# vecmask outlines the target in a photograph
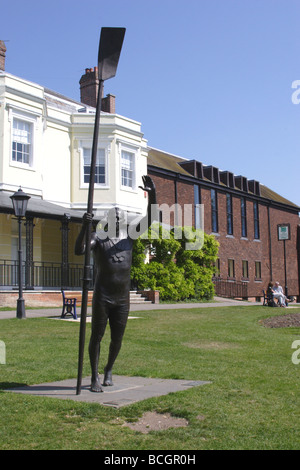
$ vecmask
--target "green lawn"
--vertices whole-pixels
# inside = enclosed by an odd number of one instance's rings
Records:
[[[193,309],[134,312],[141,319],[129,320],[122,349],[114,369],[115,374],[211,381],[210,384],[151,399],[118,409],[109,408],[99,405],[9,393],[2,390],[8,387],[54,381],[77,376],[77,363],[79,324],[46,318],[20,320],[0,320],[0,340],[6,344],[6,364],[0,365],[0,449],[35,449],[172,450],[220,449],[300,449],[300,413],[299,380],[300,366],[292,363],[292,342],[300,338],[300,328],[265,328],[259,320],[272,315],[300,312],[300,309],[272,309],[264,307],[219,307]],[[189,422],[188,427],[171,429],[143,434],[124,426],[124,421],[133,421],[149,410],[186,418]],[[90,374],[86,344],[84,367],[84,377]],[[106,358],[110,331],[107,330],[102,350]],[[87,342],[91,325],[87,323]]]

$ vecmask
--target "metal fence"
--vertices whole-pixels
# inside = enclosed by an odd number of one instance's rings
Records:
[[[22,262],[22,283],[25,288],[51,288],[55,289],[59,288],[78,288],[82,286],[83,273],[84,269],[83,265],[72,263],[65,265],[61,263],[49,262],[36,262],[30,263]],[[0,288],[9,288],[18,286],[18,261],[10,260],[0,260]],[[94,273],[93,265],[91,268],[91,285],[93,285]]]
[[[27,263],[25,260],[22,264],[22,280],[24,288],[55,289],[67,288],[74,289],[81,288],[84,270],[84,266],[80,264],[70,263],[66,265],[61,263],[49,262],[39,262]],[[213,281],[215,288],[215,292],[217,296],[231,298],[248,298],[248,283],[241,281],[230,281],[215,277]],[[18,287],[18,260],[0,260],[0,288],[11,288]],[[91,266],[91,279],[90,288],[92,288],[94,283],[95,273],[93,266]]]
[[[223,280],[225,279],[215,277],[213,280],[216,295],[221,297],[232,298],[248,298],[248,282],[239,281]]]

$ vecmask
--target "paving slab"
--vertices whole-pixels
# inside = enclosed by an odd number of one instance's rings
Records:
[[[106,406],[117,408],[150,398],[164,395],[211,383],[212,382],[198,380],[194,381],[190,380],[159,379],[155,378],[132,377],[116,375],[113,378],[114,382],[114,386],[103,387],[104,392],[96,393],[90,391],[90,376],[82,380],[81,392],[78,396],[76,393],[77,379],[70,379],[56,382],[39,384],[8,389],[6,391],[17,393],[26,394],[51,398],[72,400],[82,402],[97,403]]]

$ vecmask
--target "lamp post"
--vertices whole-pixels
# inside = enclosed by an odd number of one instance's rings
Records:
[[[288,296],[287,276],[286,259],[286,240],[290,240],[290,224],[278,224],[277,229],[278,227],[278,239],[279,241],[283,241],[284,255],[284,266],[285,286],[285,294],[287,298]]]
[[[27,208],[28,201],[30,198],[30,196],[23,192],[20,186],[18,191],[14,193],[11,197],[15,215],[18,219],[19,229],[19,236],[18,259],[18,277],[19,297],[17,301],[17,318],[21,319],[26,318],[25,309],[25,303],[23,298],[22,279],[22,248],[21,227],[22,219],[25,215]]]

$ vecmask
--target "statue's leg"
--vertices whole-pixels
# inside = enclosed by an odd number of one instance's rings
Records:
[[[91,381],[91,391],[96,392],[102,392],[101,381],[98,373],[98,369],[100,353],[100,344],[105,332],[106,327],[108,319],[105,306],[98,301],[96,309],[94,303],[93,304],[92,323],[91,336],[89,344],[89,354],[92,374]]]
[[[111,340],[109,350],[109,354],[108,361],[104,369],[105,373],[103,383],[104,386],[113,386],[112,375],[112,369],[116,359],[118,355],[122,345],[122,341],[126,326],[128,317],[128,305],[124,305],[116,308],[111,312],[109,318],[111,333]]]

